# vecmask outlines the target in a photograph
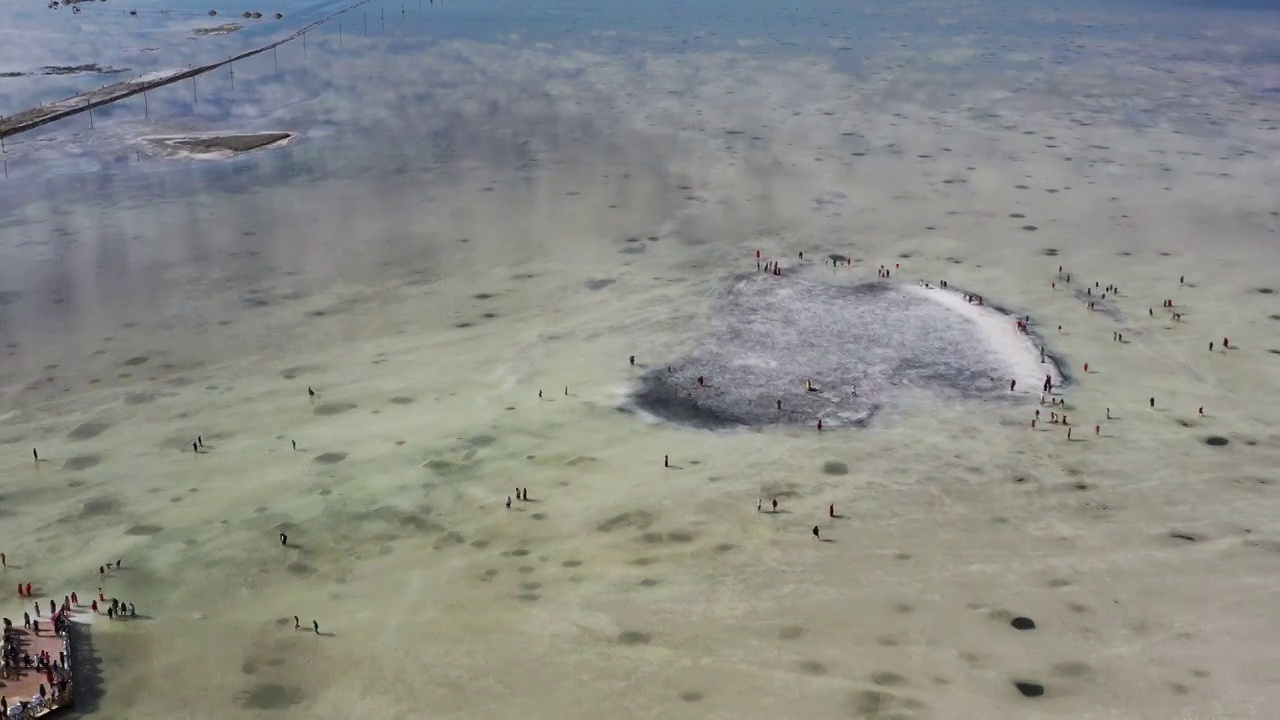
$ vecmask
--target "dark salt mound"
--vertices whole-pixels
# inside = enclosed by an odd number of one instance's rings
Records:
[[[191,152],[201,154],[228,151],[236,153],[245,152],[266,147],[286,140],[292,137],[292,133],[278,132],[265,132],[261,133],[228,135],[205,137],[171,138],[155,138],[156,141]]]
[[[690,355],[682,359],[660,362],[642,377],[633,398],[637,407],[661,419],[709,429],[780,424],[814,424],[819,417],[832,426],[862,426],[904,389],[926,390],[943,397],[1008,397],[1009,364],[982,337],[980,328],[944,306],[886,281],[843,286],[795,274],[778,277],[757,272],[737,280],[718,301],[708,333]],[[811,380],[817,391],[805,391],[806,380]],[[698,376],[705,377],[706,387],[697,386]]]

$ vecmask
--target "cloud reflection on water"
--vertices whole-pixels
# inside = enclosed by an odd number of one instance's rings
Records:
[[[90,325],[104,308],[147,302],[146,296],[211,274],[251,285],[289,271],[305,277],[366,277],[383,264],[426,255],[434,262],[482,261],[486,239],[457,243],[482,216],[503,253],[546,255],[545,234],[563,226],[563,235],[674,232],[693,243],[727,227],[777,227],[811,209],[791,207],[784,188],[813,186],[814,197],[860,173],[880,179],[858,201],[916,192],[920,180],[899,169],[913,159],[941,176],[968,173],[968,185],[947,192],[975,194],[1008,181],[976,166],[1058,148],[1070,170],[1126,171],[1112,159],[1131,132],[1156,129],[1196,135],[1224,155],[1247,151],[1235,176],[1256,175],[1260,186],[1275,173],[1247,156],[1275,142],[1276,110],[1249,85],[1228,83],[1248,53],[1216,53],[1212,39],[1229,27],[1229,17],[1167,41],[1140,34],[1138,24],[1148,13],[1098,15],[1086,9],[1013,13],[994,25],[971,8],[874,5],[865,13],[814,5],[790,13],[784,26],[752,24],[780,12],[757,3],[734,11],[698,4],[677,21],[651,9],[633,17],[573,3],[501,16],[502,7],[450,4],[364,34],[331,26],[270,52],[217,72],[96,110],[93,130],[82,115],[25,135],[9,148],[1,288],[30,300],[7,306],[11,323],[20,307],[30,309],[27,325],[63,318]],[[208,130],[303,132],[296,145],[223,163],[176,162],[148,157],[138,137]],[[1067,137],[1024,147],[999,142],[999,130],[1032,133],[1066,123],[1089,133],[1090,141]],[[990,28],[1023,24],[1062,36],[1046,46],[1043,34],[997,35]],[[1240,27],[1241,41],[1268,36],[1264,29]],[[165,54],[167,64],[191,62],[188,57]],[[91,220],[108,207],[116,221]],[[591,253],[586,239],[571,247]]]

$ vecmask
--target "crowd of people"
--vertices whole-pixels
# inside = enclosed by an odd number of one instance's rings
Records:
[[[68,604],[54,610],[44,632],[51,632],[63,642],[55,658],[49,650],[38,650],[33,656],[29,635],[40,636],[42,631],[38,615],[33,619],[29,613],[24,613],[24,627],[19,630],[9,618],[3,618],[3,644],[0,655],[4,661],[0,665],[0,680],[18,680],[33,672],[43,674],[44,678],[31,698],[21,698],[11,707],[7,696],[0,694],[0,718],[30,718],[68,704],[71,698],[72,677],[69,665],[68,624]]]

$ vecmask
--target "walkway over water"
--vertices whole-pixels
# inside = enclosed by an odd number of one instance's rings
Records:
[[[281,40],[247,51],[220,61],[163,74],[154,73],[130,80],[123,81],[47,104],[38,106],[0,119],[0,138],[18,134],[69,117],[90,111],[94,108],[121,100],[153,89],[162,87],[224,67],[237,61],[257,55],[299,38],[303,38],[307,32],[373,0],[358,0],[350,5],[329,15],[314,21]]]

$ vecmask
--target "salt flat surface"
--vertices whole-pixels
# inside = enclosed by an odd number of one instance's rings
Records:
[[[1053,360],[1015,326],[1018,319],[968,301],[963,295],[935,287],[890,282],[892,275],[869,282],[850,279],[867,273],[845,262],[817,266],[802,259],[784,272],[767,259],[756,272],[734,280],[709,313],[706,327],[691,327],[697,343],[688,356],[648,364],[634,397],[637,408],[655,417],[709,429],[794,424],[815,426],[820,419],[827,427],[864,426],[907,393],[932,393],[935,401],[958,398],[1018,401],[1037,398],[1045,378],[1063,384]]]
[[[1237,66],[1207,55],[1217,32],[1259,42],[1259,22],[1189,20],[1180,41],[1149,37],[1146,10],[1028,11],[1051,35],[981,41],[967,16],[884,8],[866,64],[848,69],[812,47],[793,55],[736,25],[731,49],[621,53],[456,38],[416,49],[413,62],[374,61],[391,38],[311,37],[312,63],[328,73],[323,88],[239,77],[235,126],[297,127],[308,141],[222,163],[128,162],[5,185],[0,234],[0,505],[9,584],[30,580],[48,595],[105,593],[136,604],[141,619],[91,626],[101,692],[85,694],[89,711],[103,717],[760,718],[1269,718],[1280,695],[1280,627],[1274,620],[1280,558],[1280,363],[1274,102],[1245,85],[1215,82]],[[1016,399],[906,391],[868,426],[819,432],[806,424],[711,432],[626,412],[643,377],[726,333],[721,301],[743,274],[756,282],[754,250],[769,258],[849,256],[841,283],[876,286],[876,267],[901,265],[888,289],[927,319],[981,312],[913,284],[945,280],[1033,323],[1031,327],[1072,376],[1064,409]],[[1031,357],[1003,316],[974,314],[964,337],[1010,375]],[[64,151],[86,163],[120,151],[83,139],[14,151],[30,162]],[[683,24],[651,40],[677,47],[698,31]],[[862,42],[835,32],[821,37],[826,54]],[[180,120],[161,117],[132,136],[151,135]],[[99,580],[98,565],[120,557],[125,568]],[[1014,682],[1041,683],[1044,695],[1024,698]],[[1048,413],[1068,414],[1073,439]],[[518,486],[532,498],[503,505]]]

